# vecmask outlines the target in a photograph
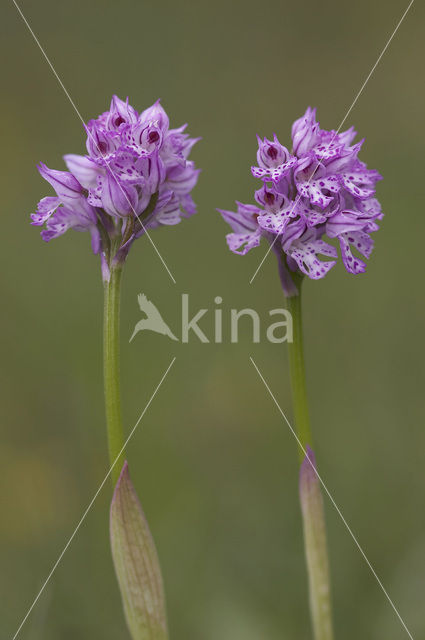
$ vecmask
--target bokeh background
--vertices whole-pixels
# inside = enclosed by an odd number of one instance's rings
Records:
[[[312,1],[242,0],[66,2],[22,0],[21,7],[85,120],[107,109],[112,93],[127,97],[140,110],[161,97],[175,127],[189,121],[190,134],[204,138],[192,155],[204,170],[195,193],[199,214],[175,228],[157,230],[153,237],[177,281],[174,286],[148,241],[140,241],[131,252],[124,279],[122,317],[122,371],[125,423],[131,429],[173,356],[178,359],[128,447],[131,470],[159,550],[167,593],[171,637],[175,640],[270,640],[311,638],[297,490],[296,444],[249,361],[252,354],[284,410],[291,414],[286,345],[252,344],[248,322],[238,344],[229,344],[229,308],[255,307],[267,325],[268,310],[283,305],[273,257],[269,257],[252,285],[248,282],[264,253],[265,246],[243,259],[228,253],[224,238],[227,229],[214,207],[231,208],[234,200],[251,201],[255,184],[249,172],[256,152],[256,132],[289,141],[290,125],[310,104],[317,106],[322,127],[337,127],[406,7],[405,0]],[[309,390],[318,461],[328,486],[416,639],[424,638],[425,545],[424,318],[423,278],[424,230],[424,5],[416,2],[346,122],[367,138],[361,157],[386,177],[377,189],[386,214],[366,276],[350,277],[339,264],[323,281],[305,283],[305,332]],[[102,290],[98,260],[91,254],[88,235],[71,232],[46,246],[27,217],[49,189],[34,168],[38,160],[61,169],[61,154],[85,152],[82,125],[10,0],[3,3],[1,20],[2,96],[0,111],[2,149],[1,312],[0,579],[0,636],[10,639],[107,470],[101,371]],[[108,547],[108,515],[110,488],[106,486],[19,636],[24,640],[128,639]],[[405,638],[406,634],[332,506],[326,502],[337,638]],[[136,296],[140,291],[153,299],[174,331],[180,331],[180,294],[189,292],[191,308],[214,307],[214,296],[222,296],[225,322],[224,344],[178,343],[147,332],[127,343],[139,313]],[[212,310],[201,326],[212,334]]]

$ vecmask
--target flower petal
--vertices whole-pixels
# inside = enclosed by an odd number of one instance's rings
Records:
[[[77,179],[69,172],[50,169],[43,163],[39,163],[38,169],[43,178],[49,182],[56,192],[63,204],[68,204],[72,206],[75,200],[80,198],[83,192],[83,188]]]
[[[226,237],[227,243],[231,251],[237,254],[244,255],[249,252],[253,248],[259,246],[261,238],[261,234],[259,230],[249,233],[240,233],[242,234],[234,233],[228,234]]]
[[[232,211],[217,209],[224,219],[231,227],[236,234],[243,234],[249,231],[255,231],[257,228],[257,217],[263,212],[259,208],[253,205],[250,205],[237,202],[237,212],[232,212]]]
[[[126,216],[133,212],[138,203],[138,194],[134,186],[121,184],[118,179],[108,171],[106,175],[101,177],[100,185],[101,187],[101,199],[103,208],[109,215],[116,216]]]
[[[352,254],[350,245],[350,241],[347,236],[350,234],[342,233],[338,238],[340,243],[343,262],[345,267],[348,272],[355,274],[363,273],[366,269],[366,264],[361,260]]]
[[[75,154],[68,154],[64,156],[64,160],[69,170],[77,179],[82,186],[87,189],[95,188],[97,177],[101,171],[100,167],[88,157]]]
[[[320,239],[314,239],[315,231],[309,229],[302,237],[295,241],[287,251],[288,255],[296,262],[300,270],[312,279],[318,279],[323,278],[336,263],[335,261],[322,262],[317,258],[317,254],[320,254],[337,258],[337,252],[335,248]]]
[[[61,203],[59,198],[51,196],[52,197],[44,197],[38,204],[36,213],[31,214],[32,225],[41,226],[50,218]]]

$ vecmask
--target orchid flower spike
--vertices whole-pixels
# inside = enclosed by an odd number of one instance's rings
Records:
[[[273,140],[258,137],[257,166],[252,167],[252,175],[263,183],[255,193],[256,205],[237,203],[237,212],[218,210],[234,231],[226,236],[230,251],[243,255],[259,244],[262,237],[266,238],[279,258],[281,280],[285,294],[289,296],[299,293],[291,274],[317,279],[323,278],[336,263],[338,255],[337,248],[324,239],[337,239],[343,263],[348,273],[357,274],[365,272],[366,264],[358,255],[368,259],[374,246],[370,233],[378,230],[378,222],[383,216],[379,202],[375,199],[375,185],[382,177],[377,171],[369,169],[358,157],[363,141],[351,144],[357,133],[351,128],[343,133],[323,130],[316,120],[316,110],[309,107],[303,116],[292,125],[292,151],[281,145],[275,133]],[[319,259],[319,254],[332,259],[327,261]]]
[[[174,225],[197,211],[190,193],[197,182],[200,171],[188,157],[193,146],[199,139],[190,138],[183,127],[170,129],[168,116],[159,101],[140,114],[128,103],[113,95],[109,110],[87,123],[87,155],[68,154],[63,157],[69,171],[50,170],[44,163],[39,166],[40,173],[52,186],[57,195],[43,198],[39,203],[36,212],[31,215],[33,225],[42,226],[41,236],[47,242],[63,234],[71,228],[77,231],[90,231],[93,252],[101,256],[103,276],[108,281],[111,266],[124,261],[134,240],[150,229],[164,225]]]

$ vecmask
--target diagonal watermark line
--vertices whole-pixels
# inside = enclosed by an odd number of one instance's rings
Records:
[[[167,376],[177,357],[173,357],[171,361],[154,391],[126,440],[121,450],[115,459],[108,472],[96,492],[62,551],[43,584],[40,590],[27,612],[12,639],[16,640],[22,628],[45,589],[69,547],[87,516],[103,487],[107,481],[121,455],[125,450],[127,445],[134,434],[138,426]]]
[[[288,426],[298,445],[307,459],[324,490],[338,514],[350,535],[365,561],[391,606],[410,639],[414,640],[409,630],[399,612],[381,581],[375,570],[342,513],[319,473],[307,453],[307,452],[285,414],[281,408],[271,389],[251,355],[250,360],[272,399]]]
[[[415,0],[411,0],[405,11],[401,17],[398,23],[379,56],[365,80],[346,114],[340,124],[337,131],[338,132],[340,131],[345,122],[355,105],[374,72],[393,39],[412,6]]]
[[[143,231],[146,235],[160,260],[174,284],[176,284],[176,281],[165,261],[144,224],[135,210],[127,195],[114,172],[113,172],[107,159],[100,150],[90,130],[87,129],[86,124],[81,114],[50,60],[37,37],[16,1],[12,1],[21,17],[49,66],[54,75],[83,125],[87,133],[106,165],[109,171],[125,198],[135,216],[140,224]]]
[[[410,0],[409,4],[400,19],[391,35],[366,78],[348,110],[328,144],[328,148],[329,148],[339,133],[349,115],[354,107],[378,65],[404,20],[413,4],[415,0]],[[274,239],[250,280],[248,284],[252,284],[252,283],[275,244],[279,236],[277,234]],[[316,173],[320,165],[319,160],[309,179],[305,184],[308,186]],[[293,213],[301,198],[301,195],[298,195],[292,208],[290,215]]]

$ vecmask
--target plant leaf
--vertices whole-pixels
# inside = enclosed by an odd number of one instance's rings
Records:
[[[125,462],[115,489],[110,509],[110,529],[112,554],[116,573],[121,593],[126,621],[133,640],[168,640],[164,590],[157,552],[143,511],[130,477],[127,462]]]
[[[333,639],[331,605],[330,580],[327,549],[325,519],[323,500],[316,468],[316,462],[313,450],[307,445],[306,453],[300,469],[300,496],[303,519],[305,549],[309,581],[310,603],[315,639]]]

